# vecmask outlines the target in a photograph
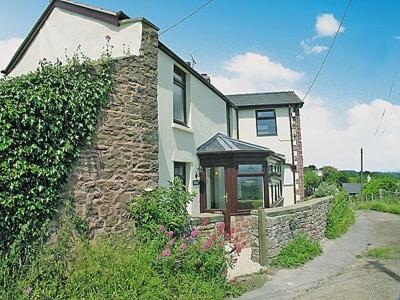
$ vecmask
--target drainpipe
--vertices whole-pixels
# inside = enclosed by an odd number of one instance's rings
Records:
[[[292,171],[293,175],[293,184],[294,200],[295,205],[297,201],[296,188],[296,178],[295,173],[294,154],[294,150],[293,139],[292,120],[292,110],[291,112],[292,106],[289,106],[288,110],[289,116],[290,134],[291,144],[292,162],[293,167]]]

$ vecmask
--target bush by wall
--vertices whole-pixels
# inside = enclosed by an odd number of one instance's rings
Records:
[[[326,236],[330,239],[334,239],[338,237],[347,231],[349,226],[354,223],[355,219],[355,215],[350,202],[349,196],[346,192],[342,191],[335,195],[330,208],[327,215],[327,219]]]
[[[13,249],[26,248],[31,241],[37,240],[43,232],[43,225],[50,218],[59,202],[59,195],[74,162],[78,157],[82,147],[90,138],[96,127],[98,115],[102,105],[107,103],[112,84],[110,64],[106,56],[96,65],[87,58],[76,55],[64,64],[60,62],[52,63],[42,62],[37,71],[12,79],[0,81],[0,255]]]
[[[301,234],[293,240],[288,243],[281,251],[279,255],[273,260],[272,265],[277,266],[288,268],[296,267],[302,265],[311,260],[322,252],[322,250],[318,242],[313,242],[306,234]]]
[[[318,198],[331,196],[337,193],[338,191],[338,189],[335,184],[333,184],[326,182],[321,182],[317,189],[315,191],[314,196]]]
[[[0,289],[0,299],[41,299],[221,299],[239,293],[238,287],[229,284],[225,277],[227,269],[231,264],[238,249],[227,247],[223,222],[207,237],[201,237],[196,229],[185,228],[181,234],[175,234],[168,223],[154,231],[152,227],[138,228],[143,234],[128,232],[124,234],[100,238],[90,241],[83,238],[72,244],[71,229],[75,228],[73,219],[68,219],[65,234],[61,234],[55,244],[46,244],[31,263],[31,267],[24,273],[19,273],[15,276],[0,276],[0,281],[5,281],[4,289]],[[177,197],[187,195],[179,182],[174,182],[170,189],[156,192],[162,198],[170,195],[171,189],[180,188],[174,192]],[[182,210],[180,215],[187,215]]]
[[[136,226],[143,232],[147,231],[148,233],[153,234],[158,232],[160,226],[168,226],[167,229],[172,231],[179,235],[183,234],[189,227],[189,215],[187,209],[188,204],[192,201],[194,195],[186,191],[182,185],[179,178],[175,178],[169,186],[161,186],[151,191],[146,191],[142,194],[140,196],[134,197],[130,210],[131,214]]]

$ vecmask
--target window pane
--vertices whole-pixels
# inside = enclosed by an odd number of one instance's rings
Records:
[[[274,111],[258,111],[257,113],[257,117],[259,118],[263,118],[268,117],[275,118],[275,114]]]
[[[173,86],[173,118],[178,121],[185,122],[184,102],[185,101],[184,96],[184,90],[179,86],[175,84]]]
[[[213,167],[209,168],[206,168],[206,187],[207,209],[225,209],[226,205],[225,198],[226,193],[225,192],[225,176],[224,167]]]
[[[264,202],[264,191],[263,176],[253,176],[251,177],[238,177],[237,180],[238,204],[238,209],[255,209],[263,206]]]
[[[272,135],[276,134],[276,128],[275,119],[261,119],[257,120],[257,131],[258,135]]]
[[[239,167],[239,173],[259,173],[263,172],[262,168],[262,164],[240,164]]]

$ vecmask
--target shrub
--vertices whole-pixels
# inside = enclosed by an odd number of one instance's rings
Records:
[[[355,215],[350,203],[349,196],[346,192],[342,191],[335,195],[332,201],[331,206],[327,214],[327,218],[326,237],[330,239],[334,239],[338,237],[347,231],[349,226],[354,223],[355,219]]]
[[[281,251],[279,255],[273,260],[272,265],[281,267],[290,268],[296,267],[304,264],[320,254],[322,250],[318,242],[312,241],[306,234],[301,234],[293,240],[288,243]]]
[[[325,197],[335,195],[338,191],[338,187],[337,189],[336,185],[325,182],[322,182],[315,191],[315,194],[313,194],[317,197]]]
[[[188,204],[192,201],[194,195],[186,191],[179,178],[175,178],[169,186],[165,187],[158,187],[152,191],[146,191],[141,195],[134,198],[130,208],[130,212],[136,225],[142,232],[146,232],[152,235],[158,232],[160,226],[166,226],[166,229],[173,231],[177,235],[183,234],[189,230],[189,215],[187,209]]]
[[[88,59],[75,56],[65,64],[42,62],[37,71],[13,79],[0,81],[0,254],[3,255],[12,248],[20,248],[21,252],[25,252],[31,242],[37,240],[43,232],[41,227],[52,215],[58,204],[60,192],[75,161],[79,157],[80,150],[89,139],[96,126],[98,114],[102,106],[107,103],[112,84],[109,60],[103,60],[96,66]]]

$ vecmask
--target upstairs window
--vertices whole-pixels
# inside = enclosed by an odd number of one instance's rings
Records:
[[[274,110],[263,110],[261,111],[256,111],[256,118],[257,136],[270,136],[277,135],[276,117],[275,112]]]
[[[187,124],[186,115],[186,86],[185,73],[181,70],[175,66],[174,68],[173,85],[173,118],[174,122],[180,124],[185,125]]]

